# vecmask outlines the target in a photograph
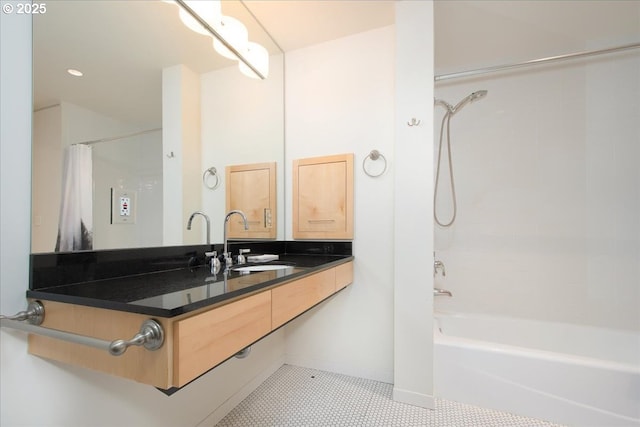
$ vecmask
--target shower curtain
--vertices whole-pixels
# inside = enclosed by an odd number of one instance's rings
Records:
[[[92,178],[92,154],[91,147],[77,143],[66,148],[64,158],[62,184],[62,193],[60,210],[58,234],[55,251],[61,252],[92,249],[92,201],[93,195],[92,189],[93,185]]]

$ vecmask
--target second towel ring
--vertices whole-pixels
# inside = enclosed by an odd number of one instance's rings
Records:
[[[366,175],[373,177],[378,177],[385,173],[387,166],[387,160],[379,151],[374,149],[363,160],[363,169]],[[384,163],[383,170],[376,174],[373,174],[367,171],[366,164],[367,159],[371,159],[372,161],[376,161],[381,158]]]
[[[213,190],[217,188],[220,182],[219,177],[217,173],[217,169],[215,167],[211,167],[207,169],[206,169],[203,174],[203,182],[204,186],[208,188]],[[213,185],[209,184],[209,176],[213,176],[215,179],[215,183],[214,181]]]

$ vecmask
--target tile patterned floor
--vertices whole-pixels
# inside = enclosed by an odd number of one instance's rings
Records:
[[[436,399],[436,410],[430,410],[392,401],[392,384],[288,365],[284,365],[219,422],[216,427],[315,427],[343,426],[372,427],[414,426],[427,427],[560,427],[551,423],[444,400]]]

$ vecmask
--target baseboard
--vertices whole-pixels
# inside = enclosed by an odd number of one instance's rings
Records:
[[[252,379],[211,413],[201,422],[196,427],[213,427],[218,423],[241,402],[258,387],[269,377],[274,374],[277,370],[285,364],[285,360],[284,355],[280,357],[266,369]]]
[[[423,394],[401,389],[394,387],[393,390],[393,399],[399,402],[411,405],[425,408],[430,409],[435,409],[435,400],[434,396],[430,395]]]

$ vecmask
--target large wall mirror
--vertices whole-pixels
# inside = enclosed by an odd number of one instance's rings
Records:
[[[32,186],[32,253],[54,252],[58,241],[60,218],[73,220],[73,209],[61,209],[64,192],[66,201],[72,189],[63,188],[63,175],[90,173],[90,178],[77,179],[80,186],[89,186],[92,194],[90,228],[93,250],[206,243],[204,218],[195,218],[190,231],[186,226],[190,213],[201,210],[211,219],[211,242],[221,242],[225,208],[225,168],[230,165],[275,162],[277,166],[277,239],[284,239],[284,55],[246,6],[238,0],[222,1],[222,13],[240,20],[248,29],[249,39],[266,47],[269,53],[269,71],[266,80],[250,78],[239,71],[238,62],[221,56],[212,48],[213,37],[192,32],[179,20],[177,4],[163,1],[125,1],[97,0],[84,2],[56,0],[47,3],[47,13],[33,16],[34,112]],[[68,171],[63,163],[70,146],[90,147],[89,161],[78,154],[78,167]],[[121,220],[117,213],[129,208],[130,219]],[[205,170],[217,170],[218,186],[214,178]],[[73,76],[74,70],[81,72],[82,76]]]

